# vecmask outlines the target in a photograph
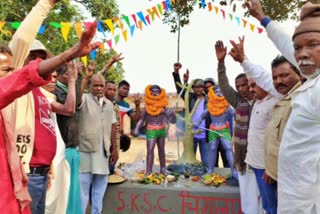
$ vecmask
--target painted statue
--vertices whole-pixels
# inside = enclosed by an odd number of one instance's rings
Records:
[[[166,108],[168,104],[168,101],[165,90],[157,85],[148,85],[145,90],[145,110],[143,111],[134,131],[134,135],[139,136],[139,130],[143,125],[145,121],[146,125],[147,153],[146,170],[145,175],[149,175],[152,171],[154,160],[154,149],[156,144],[157,144],[159,160],[160,164],[160,173],[167,174],[166,166],[165,153],[166,124],[169,122],[174,124],[176,120],[173,108]]]
[[[216,87],[210,87],[208,94],[208,104],[207,109],[201,116],[201,120],[196,122],[195,126],[199,126],[202,120],[210,113],[211,120],[210,129],[208,133],[208,139],[210,144],[210,148],[211,152],[208,158],[207,174],[213,173],[214,167],[216,163],[217,158],[217,149],[220,140],[223,147],[226,151],[227,160],[229,165],[231,169],[232,176],[236,179],[238,179],[238,174],[233,166],[234,164],[233,149],[232,145],[230,132],[228,119],[232,114],[232,117],[235,113],[234,109],[231,107],[225,98],[222,94],[219,87],[215,86]]]

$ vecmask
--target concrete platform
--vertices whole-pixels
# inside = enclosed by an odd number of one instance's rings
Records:
[[[176,214],[180,213],[183,214],[187,213],[198,214],[206,213],[211,214],[241,214],[239,187],[231,187],[225,184],[219,187],[207,186],[199,182],[192,182],[191,179],[185,179],[182,175],[178,182],[167,183],[167,186],[163,185],[132,183],[128,181],[121,184],[109,184],[104,200],[103,213],[108,214],[119,213],[123,213],[127,214],[132,213],[150,213],[154,214],[161,213]],[[215,172],[221,175],[225,175],[230,174],[230,169],[216,168]]]

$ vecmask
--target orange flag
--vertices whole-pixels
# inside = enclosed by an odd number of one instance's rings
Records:
[[[139,29],[142,30],[142,28],[143,24],[141,20],[138,22]]]
[[[82,30],[82,23],[80,22],[76,22],[74,25],[75,30],[77,35],[79,39],[81,38]]]
[[[244,29],[245,28],[247,24],[247,21],[243,19],[242,18],[243,24]]]
[[[68,35],[70,31],[70,26],[71,28],[70,22],[63,22],[59,23],[61,24],[61,32],[63,37],[66,43],[68,40]]]
[[[114,20],[114,22],[118,24],[119,28],[123,31],[123,29],[124,27],[122,22],[119,17],[116,17],[112,20]]]
[[[99,48],[100,48],[100,52],[103,54],[105,54],[105,48],[104,43],[102,43]]]
[[[156,6],[152,7],[153,12],[160,18],[160,16],[156,7],[154,7]]]

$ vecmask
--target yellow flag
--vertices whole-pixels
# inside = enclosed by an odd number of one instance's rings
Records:
[[[217,14],[219,10],[219,8],[215,6],[214,8],[216,13]]]
[[[70,26],[71,28],[70,22],[62,22],[60,23],[61,25],[61,29],[62,35],[65,41],[66,43],[68,39],[68,35],[70,31]]]
[[[252,32],[254,31],[255,27],[253,24],[250,24],[250,28]]]
[[[81,59],[85,66],[87,66],[87,56],[83,56],[85,57],[81,57]]]
[[[107,25],[109,28],[113,36],[114,34],[114,27],[113,23],[111,19],[106,19],[108,20],[104,20]]]
[[[114,20],[114,22],[118,24],[119,28],[123,31],[123,29],[124,27],[122,22],[119,17],[116,17],[112,20]]]
[[[80,40],[82,33],[82,23],[80,22],[76,22],[74,25],[75,30],[78,37]]]
[[[3,28],[2,30],[3,26],[7,23],[5,22],[0,21],[0,32],[2,32],[2,33],[7,35],[11,35],[13,34],[9,31],[3,30]]]
[[[122,32],[123,37],[126,42],[127,42],[127,30],[126,30]]]

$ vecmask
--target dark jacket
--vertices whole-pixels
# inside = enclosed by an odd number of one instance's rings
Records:
[[[66,148],[71,147],[77,147],[79,144],[79,128],[78,123],[79,123],[78,119],[79,119],[78,111],[76,111],[76,113],[72,116],[67,116],[59,114],[57,114],[57,121],[62,138],[65,143],[66,147]],[[57,102],[64,104],[66,100],[67,96],[67,92],[64,89],[60,88],[57,84],[54,94],[55,94],[57,98]],[[78,75],[78,79],[76,81],[76,106],[79,106],[81,101],[81,85],[82,77]]]

